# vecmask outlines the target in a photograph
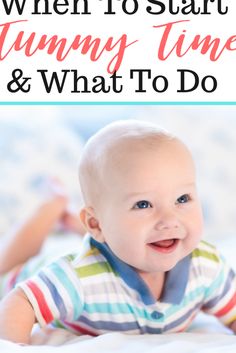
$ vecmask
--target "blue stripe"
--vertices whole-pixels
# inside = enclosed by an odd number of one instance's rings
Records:
[[[182,316],[176,320],[171,322],[171,323],[165,326],[163,330],[164,332],[167,331],[168,331],[178,326],[188,319],[194,312],[198,313],[201,306],[201,303],[197,303],[197,304]]]
[[[55,286],[50,280],[43,272],[39,272],[38,276],[39,276],[46,285],[51,293],[53,299],[60,313],[60,317],[65,318],[67,312],[65,307],[64,302],[56,287]],[[46,299],[47,301],[47,298]]]
[[[152,327],[148,326],[148,323],[144,326],[139,325],[137,318],[135,321],[129,322],[117,323],[113,321],[103,321],[101,320],[93,321],[87,318],[88,317],[81,316],[80,321],[88,325],[93,328],[102,330],[115,331],[120,331],[139,330],[141,334],[147,333],[152,334],[159,334],[170,330],[178,326],[188,319],[195,311],[198,312],[201,305],[202,304],[198,303],[181,317],[167,325],[161,328],[159,327]],[[164,318],[161,320],[151,320],[156,322],[157,326],[163,324],[163,322],[159,322],[165,320]]]
[[[123,332],[127,332],[133,330],[138,330],[140,334],[144,334],[150,332],[149,331],[153,331],[149,333],[154,333],[158,334],[162,332],[163,331],[159,328],[151,328],[146,326],[142,326],[138,323],[137,319],[136,321],[119,323],[111,321],[102,321],[104,320],[93,321],[87,318],[88,317],[81,316],[80,321],[80,322],[84,323],[90,327],[91,327],[98,330],[103,330],[115,332],[116,331]]]
[[[211,286],[212,287],[206,288],[205,286],[201,286],[197,287],[194,291],[189,292],[184,298],[181,304],[182,305],[178,305],[172,306],[168,309],[167,309],[165,313],[167,319],[168,318],[172,315],[173,315],[183,308],[184,308],[191,304],[197,297],[200,297],[198,301],[202,302],[202,301],[207,299],[207,297],[209,298],[214,293],[224,280],[224,271],[222,270],[218,277],[216,279]]]
[[[156,303],[156,299],[151,292],[149,288],[145,282],[136,270],[132,267],[118,258],[112,251],[106,243],[100,243],[95,240],[91,237],[90,241],[91,245],[96,247],[102,254],[106,258],[108,262],[115,270],[125,282],[128,286],[132,288],[138,292],[144,304],[148,305]],[[183,298],[187,284],[189,274],[189,270],[191,261],[191,256],[187,256],[179,261],[174,268],[170,270],[167,275],[164,292],[160,300],[167,303],[179,304]]]
[[[49,267],[59,280],[62,284],[66,290],[70,297],[73,304],[74,318],[74,320],[77,320],[81,313],[83,308],[82,307],[82,303],[79,294],[70,280],[68,276],[60,266],[56,263],[52,263]]]
[[[205,309],[209,309],[214,307],[226,294],[229,290],[235,277],[235,275],[232,269],[231,269],[229,273],[223,289],[221,293],[214,298],[210,300],[205,303],[203,308]]]
[[[90,240],[91,245],[95,247],[99,250],[109,263],[115,270],[128,286],[137,291],[146,305],[153,304],[157,301],[153,296],[148,287],[144,281],[134,268],[130,266],[117,257],[108,246],[106,243],[100,243],[91,237]]]
[[[205,298],[211,297],[211,296],[224,281],[225,278],[224,273],[224,269],[222,269],[220,273],[210,287],[205,289]]]
[[[191,302],[195,301],[196,298],[199,297],[201,298],[198,301],[202,302],[203,298],[204,300],[205,287],[203,286],[199,287],[198,287],[193,291],[189,292],[188,295],[186,295],[180,305],[171,305],[165,312],[166,318],[168,318],[173,315],[174,315],[182,309],[185,308],[187,308],[188,305],[191,305]]]

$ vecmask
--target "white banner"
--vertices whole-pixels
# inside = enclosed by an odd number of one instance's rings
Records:
[[[236,2],[228,0],[194,0],[190,1],[167,0],[163,1],[147,0],[27,0],[0,0],[0,102],[150,102],[236,102],[236,72],[235,68],[236,56]]]

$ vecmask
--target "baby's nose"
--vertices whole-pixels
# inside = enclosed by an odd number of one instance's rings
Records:
[[[178,217],[176,216],[174,212],[165,212],[159,217],[158,218],[156,224],[156,229],[162,230],[167,229],[172,229],[179,228],[180,224]]]

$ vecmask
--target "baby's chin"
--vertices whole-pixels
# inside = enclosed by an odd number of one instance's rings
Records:
[[[175,269],[175,267],[179,261],[175,261],[177,262],[170,264],[166,264],[159,267],[158,272],[162,272],[165,273],[171,271],[174,267]]]
[[[171,259],[166,259],[160,263],[159,264],[156,270],[158,272],[163,272],[165,273],[170,271],[176,267],[179,262],[189,255],[189,253],[185,254],[182,256],[177,257],[177,258],[173,256],[173,258]]]

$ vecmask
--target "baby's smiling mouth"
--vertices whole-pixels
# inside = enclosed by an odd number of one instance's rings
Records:
[[[159,252],[165,253],[169,253],[173,252],[176,248],[179,242],[179,239],[174,238],[172,239],[161,240],[159,241],[154,242],[147,244],[153,249]]]

